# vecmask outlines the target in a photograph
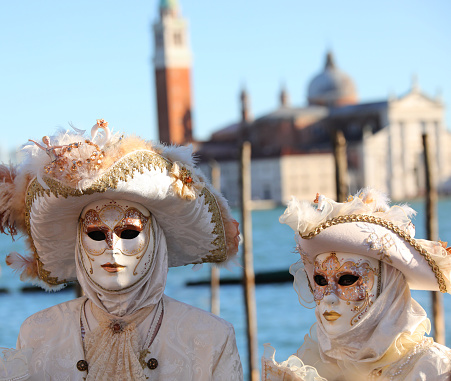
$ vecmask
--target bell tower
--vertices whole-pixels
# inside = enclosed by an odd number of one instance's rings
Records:
[[[188,24],[186,20],[181,17],[178,0],[160,0],[159,11],[160,19],[153,25],[154,37],[154,59],[158,121],[159,141],[166,143],[184,144],[192,141],[191,100],[191,53],[189,45]]]

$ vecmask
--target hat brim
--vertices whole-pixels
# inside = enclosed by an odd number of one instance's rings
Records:
[[[44,177],[48,190],[35,177],[27,188],[25,221],[29,235],[29,242],[37,262],[38,277],[49,285],[54,286],[76,279],[75,270],[75,256],[76,234],[79,217],[85,205],[99,199],[123,199],[140,203],[150,211],[163,229],[167,241],[169,267],[208,262],[222,262],[235,253],[228,252],[227,224],[232,223],[229,216],[224,215],[228,209],[225,201],[208,184],[202,183],[202,187],[196,191],[196,197],[192,200],[181,197],[174,190],[173,184],[174,180],[170,175],[171,162],[155,152],[147,150],[133,152],[123,157],[106,170],[88,187],[82,190],[70,187],[55,179],[48,177]]]
[[[374,258],[382,261],[398,269],[404,274],[411,289],[450,292],[449,280],[435,263],[446,257],[446,252],[439,247],[423,248],[419,241],[409,237],[406,240],[391,230],[378,224],[366,222],[348,222],[335,225],[331,225],[310,238],[303,238],[297,233],[296,237],[307,274],[312,285],[313,282],[314,261],[317,255],[330,252],[339,252],[356,254]],[[431,243],[431,241],[420,241],[424,243]],[[434,243],[436,247],[440,243]]]

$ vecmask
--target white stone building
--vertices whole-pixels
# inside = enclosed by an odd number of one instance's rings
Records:
[[[417,86],[413,86],[411,91],[404,96],[387,102],[387,107],[381,112],[381,119],[386,120],[385,127],[374,134],[364,133],[361,145],[362,172],[358,174],[356,181],[357,185],[372,185],[390,194],[393,199],[406,199],[418,196],[425,191],[425,175],[422,134],[427,134],[433,154],[437,184],[442,192],[447,192],[447,183],[451,176],[451,145],[451,135],[445,126],[445,111],[444,106],[440,100],[430,98],[422,93]]]
[[[300,199],[314,199],[317,192],[330,195],[335,193],[335,169],[333,156],[329,153],[292,154],[269,158],[259,158],[252,160],[251,168],[252,200],[262,205],[268,202],[272,205],[286,204],[294,196]],[[238,160],[220,161],[220,177],[221,191],[232,205],[239,205],[240,195],[239,168],[240,164]],[[211,170],[208,163],[201,163],[201,168],[208,176]]]
[[[439,98],[434,99],[423,93],[415,82],[407,95],[370,103],[359,103],[356,88],[351,78],[336,67],[332,54],[328,53],[324,70],[312,79],[308,87],[308,104],[303,107],[294,107],[288,104],[288,96],[285,91],[281,90],[279,107],[252,121],[247,117],[250,113],[248,96],[244,91],[241,95],[243,120],[215,132],[209,141],[198,144],[198,151],[205,164],[212,158],[221,164],[221,190],[232,204],[239,202],[238,166],[239,148],[243,133],[252,145],[252,199],[257,200],[272,200],[276,203],[286,203],[292,195],[302,199],[313,199],[318,192],[335,198],[335,169],[330,136],[334,129],[342,129],[347,141],[349,193],[353,193],[368,185],[388,193],[393,200],[403,200],[419,196],[425,192],[425,175],[422,134],[427,132],[433,154],[437,185],[442,192],[451,194],[451,135],[445,125],[445,107]]]

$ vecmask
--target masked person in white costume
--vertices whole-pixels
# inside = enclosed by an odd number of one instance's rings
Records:
[[[293,199],[280,219],[281,223],[288,224],[295,232],[295,240],[302,259],[290,267],[290,272],[294,277],[294,287],[303,306],[315,306],[316,322],[305,337],[303,345],[288,360],[278,363],[275,359],[275,350],[267,343],[262,361],[264,381],[278,380],[341,381],[368,380],[449,380],[451,375],[451,352],[449,348],[434,342],[432,338],[425,336],[430,330],[430,322],[423,308],[411,297],[410,289],[451,292],[451,257],[445,243],[414,239],[415,229],[409,218],[416,212],[406,205],[389,206],[387,197],[377,191],[366,189],[344,203],[338,203],[323,196],[317,196],[315,208],[310,202]]]
[[[85,139],[80,131],[43,138],[44,145],[34,142],[25,147],[27,157],[17,170],[3,166],[1,170],[0,198],[3,202],[0,211],[1,231],[14,235],[18,230],[26,234],[31,256],[27,257],[12,252],[7,258],[7,264],[21,272],[21,279],[34,282],[49,290],[57,290],[77,278],[84,292],[83,297],[55,306],[32,315],[22,324],[16,348],[32,352],[29,368],[30,380],[242,380],[242,370],[232,325],[209,313],[177,301],[164,294],[168,267],[209,262],[217,263],[225,261],[236,254],[238,245],[238,223],[231,217],[226,201],[206,181],[194,165],[190,148],[158,145],[135,137],[121,137],[111,134],[106,122],[99,119],[91,132],[91,139]]]

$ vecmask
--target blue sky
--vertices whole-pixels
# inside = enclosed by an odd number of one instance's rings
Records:
[[[447,126],[451,128],[451,24],[449,20],[451,5],[450,0],[381,0],[372,2],[357,0],[315,2],[300,0],[209,0],[179,0],[182,13],[190,22],[190,40],[194,58],[192,71],[194,131],[195,138],[205,139],[215,130],[239,118],[239,92],[244,85],[250,94],[252,114],[257,117],[277,107],[280,88],[284,84],[288,91],[293,105],[300,106],[306,104],[306,92],[309,80],[323,68],[326,51],[332,49],[338,66],[353,78],[362,101],[382,100],[390,94],[401,95],[409,90],[413,75],[417,75],[420,87],[427,95],[434,96],[440,91],[447,108]],[[53,134],[58,127],[68,127],[68,121],[83,129],[90,129],[97,118],[105,118],[115,130],[138,134],[147,139],[157,139],[157,121],[152,58],[153,54],[152,25],[157,18],[158,1],[79,0],[75,1],[51,0],[2,1],[0,7],[1,60],[0,109],[1,147],[11,149],[25,142],[28,138],[39,139],[46,134]]]

